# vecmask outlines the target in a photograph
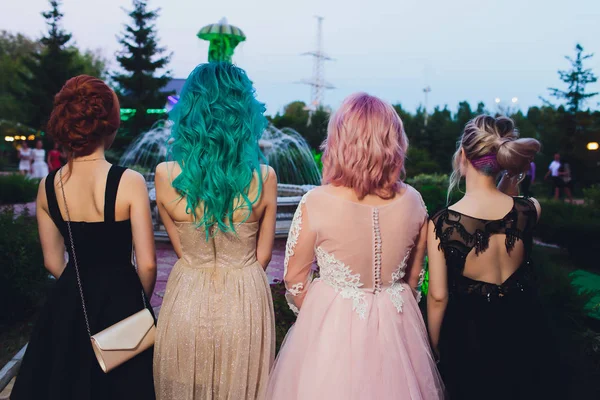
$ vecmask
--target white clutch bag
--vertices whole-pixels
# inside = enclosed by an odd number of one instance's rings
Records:
[[[153,346],[155,341],[155,330],[154,319],[149,310],[146,308],[111,326],[96,334],[91,336],[91,341],[93,349],[102,370],[106,373],[144,351]]]

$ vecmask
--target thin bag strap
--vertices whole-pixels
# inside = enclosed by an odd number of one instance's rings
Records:
[[[64,189],[64,185],[62,171],[62,167],[59,171],[59,176],[61,185],[61,189],[67,218],[66,223],[68,231],[70,245],[73,258],[73,264],[75,268],[76,276],[77,281],[81,299],[83,312],[87,331],[90,338],[92,337],[87,310],[85,302],[81,280],[74,244],[71,226],[71,220],[69,210],[67,203]],[[147,308],[146,299],[143,290],[141,291],[144,307]]]

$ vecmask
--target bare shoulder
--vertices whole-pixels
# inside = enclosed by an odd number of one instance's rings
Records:
[[[146,187],[146,182],[144,177],[138,172],[131,169],[126,169],[121,178],[122,182],[128,187],[131,185],[136,188],[141,186]]]
[[[277,184],[277,176],[275,171],[271,166],[267,165],[261,164],[261,176],[263,177],[263,181],[265,185],[266,185],[268,181],[270,185]]]
[[[277,193],[277,177],[275,172],[273,168],[269,166],[265,165],[261,165],[261,172],[263,191],[263,199],[276,199]]]
[[[159,178],[164,180],[171,181],[177,177],[181,173],[181,169],[178,163],[174,161],[165,161],[167,162],[162,162],[157,165],[155,172],[155,180]]]
[[[41,180],[38,187],[37,200],[37,205],[42,207],[43,209],[47,209],[47,205],[46,184],[47,177],[45,177],[41,179]]]

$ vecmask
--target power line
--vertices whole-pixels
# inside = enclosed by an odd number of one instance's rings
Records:
[[[313,57],[314,62],[313,67],[313,75],[311,79],[305,79],[299,82],[311,86],[311,103],[308,108],[313,111],[319,108],[322,104],[325,89],[334,89],[334,86],[324,81],[324,62],[332,59],[323,52],[322,45],[322,22],[324,18],[319,16],[315,16],[317,19],[317,42],[315,51],[304,53],[301,55],[307,55]]]

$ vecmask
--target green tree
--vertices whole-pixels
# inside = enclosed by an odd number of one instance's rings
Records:
[[[28,109],[20,100],[26,88],[23,82],[19,77],[26,72],[25,62],[32,54],[40,52],[42,47],[40,43],[29,38],[21,34],[12,34],[6,31],[0,31],[0,120],[6,120],[24,122],[29,120]]]
[[[23,105],[28,107],[28,119],[26,123],[35,128],[44,129],[46,123],[52,108],[54,95],[59,91],[68,79],[83,72],[82,66],[76,62],[77,52],[73,47],[69,45],[72,35],[61,28],[61,22],[63,15],[60,10],[61,3],[56,0],[50,0],[51,10],[42,13],[48,27],[47,33],[40,41],[43,47],[40,52],[33,52],[25,62],[26,71],[20,74],[19,78],[24,82],[24,88],[22,95]]]
[[[123,48],[117,56],[117,60],[123,72],[114,74],[113,79],[119,86],[122,107],[135,109],[135,113],[129,122],[129,128],[132,135],[137,135],[144,129],[149,128],[156,119],[156,116],[147,115],[147,109],[163,107],[166,100],[165,95],[162,91],[171,78],[170,71],[165,71],[171,57],[171,53],[165,54],[167,49],[159,47],[155,22],[158,17],[160,9],[149,10],[146,0],[133,0],[133,10],[128,12],[131,22],[120,36],[119,41]]]
[[[568,56],[564,57],[570,62],[571,66],[570,70],[558,70],[560,80],[567,84],[568,88],[564,91],[556,88],[549,88],[550,94],[560,100],[566,100],[568,111],[574,114],[580,111],[584,105],[586,100],[599,94],[597,92],[587,93],[585,89],[588,84],[597,82],[597,78],[591,70],[584,67],[583,62],[593,57],[593,54],[583,54],[584,48],[578,43],[575,48],[576,54],[575,59]]]
[[[108,78],[107,69],[107,60],[99,50],[94,51],[88,50],[82,53],[79,49],[73,48],[75,55],[75,63],[81,70],[83,74],[92,76],[104,80]]]
[[[302,134],[308,125],[309,117],[309,113],[305,102],[299,101],[295,101],[286,105],[284,108],[283,114],[277,113],[272,120],[274,126],[280,129],[286,127],[291,128]]]

